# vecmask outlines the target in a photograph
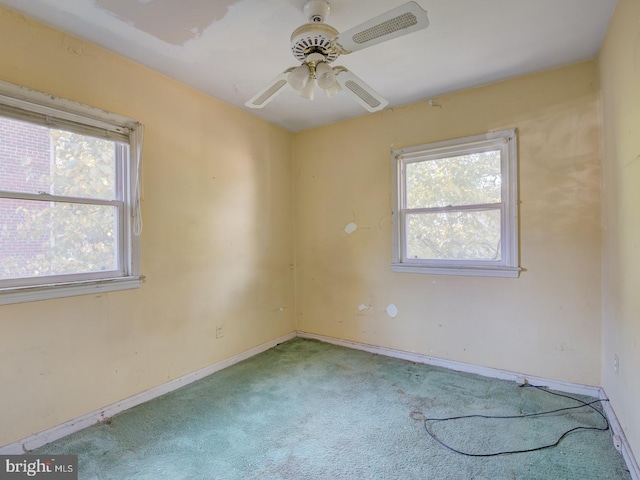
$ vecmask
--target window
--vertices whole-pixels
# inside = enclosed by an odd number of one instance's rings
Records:
[[[393,237],[393,271],[400,272],[511,277],[519,276],[518,258],[517,191],[517,142],[515,130],[506,130],[486,134],[400,149],[392,152],[392,168],[394,180]]]
[[[6,83],[0,83],[0,304],[133,288],[140,286],[139,247],[140,221],[138,186],[142,132],[142,126],[135,121],[85,106]]]

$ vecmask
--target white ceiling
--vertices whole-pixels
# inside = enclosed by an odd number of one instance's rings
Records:
[[[297,63],[290,50],[290,36],[293,30],[307,21],[302,9],[305,0],[0,0],[0,4],[106,48],[294,132],[368,113],[342,92],[329,100],[319,93],[312,102],[301,98],[289,87],[262,110],[250,110],[243,103],[279,73]],[[339,58],[333,65],[343,65],[361,78],[389,101],[389,108],[520,75],[594,58],[598,52],[617,0],[416,0],[429,14],[429,28]],[[326,22],[341,32],[401,4],[407,0],[330,0],[331,12]]]

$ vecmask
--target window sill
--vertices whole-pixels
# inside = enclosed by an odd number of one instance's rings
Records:
[[[142,277],[124,277],[120,278],[92,281],[52,284],[33,286],[0,289],[0,305],[12,304],[75,296],[93,294],[99,294],[107,292],[139,288],[142,282]]]
[[[499,267],[495,266],[479,267],[435,267],[415,264],[397,263],[393,263],[392,268],[393,272],[404,273],[431,274],[465,276],[501,277],[506,278],[518,278],[521,270],[521,267]]]

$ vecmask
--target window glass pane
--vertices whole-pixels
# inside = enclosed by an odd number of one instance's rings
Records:
[[[501,203],[501,175],[500,150],[492,151],[410,163],[406,164],[406,184],[407,208],[426,208],[467,205]]]
[[[407,254],[408,259],[463,260],[501,261],[501,239],[500,210],[494,210],[449,212],[418,214],[407,214],[406,218]]]
[[[51,143],[49,129],[45,127],[2,117],[0,117],[0,190],[13,191],[25,193],[37,193],[42,191],[50,194],[51,176]]]
[[[117,231],[117,207],[111,206],[46,202],[0,198],[0,279],[35,277],[54,275],[109,271],[118,270]]]
[[[42,192],[57,195],[104,199],[116,199],[116,143],[112,141],[45,127],[0,116],[0,190],[34,194]]]
[[[116,142],[64,131],[51,129],[51,135],[53,150],[52,187],[55,195],[104,199],[116,199],[116,193]]]

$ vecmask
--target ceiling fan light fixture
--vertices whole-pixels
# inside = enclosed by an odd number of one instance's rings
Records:
[[[316,66],[316,76],[317,82],[319,87],[323,89],[329,89],[336,83],[336,79],[335,74],[332,67],[325,62],[319,62]]]
[[[324,92],[327,98],[331,98],[342,90],[342,88],[338,82],[336,81],[334,84],[327,88],[324,88]]]
[[[309,66],[306,64],[302,64],[291,71],[288,76],[288,82],[291,86],[293,88],[298,91],[302,91],[310,82],[311,78],[311,72]]]
[[[315,82],[313,78],[309,77],[309,81],[307,81],[303,88],[298,91],[300,96],[309,100],[313,100],[314,96],[315,88]]]

